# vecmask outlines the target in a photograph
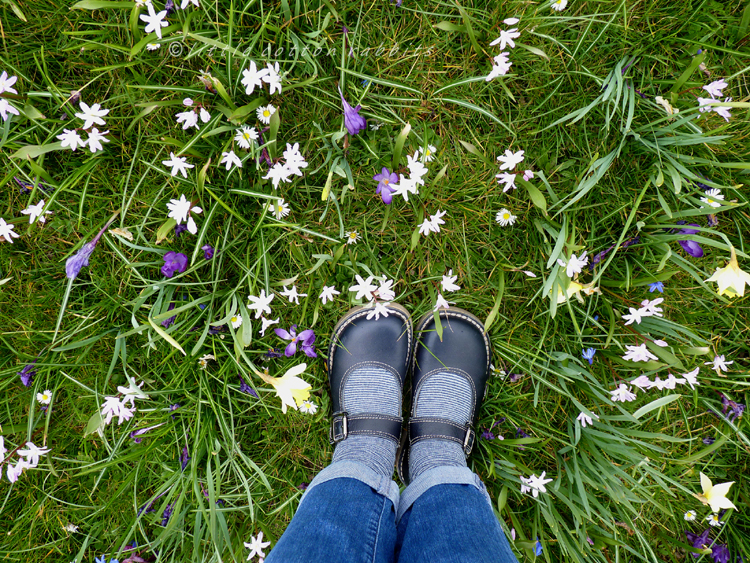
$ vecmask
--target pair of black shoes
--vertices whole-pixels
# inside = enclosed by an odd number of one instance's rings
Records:
[[[437,332],[433,313],[425,315],[414,328],[408,311],[400,305],[387,303],[388,316],[374,317],[372,308],[357,307],[348,312],[337,324],[332,334],[328,357],[328,372],[333,404],[333,413],[329,435],[332,445],[352,435],[371,435],[393,440],[400,445],[397,457],[398,475],[402,482],[409,484],[408,455],[410,446],[421,440],[431,438],[450,440],[459,443],[468,457],[476,438],[474,428],[490,371],[491,345],[482,323],[472,314],[457,308],[439,311],[443,338]],[[364,366],[376,366],[386,369],[399,379],[402,393],[408,372],[412,373],[413,404],[407,428],[403,428],[403,418],[371,413],[349,414],[342,409],[341,399],[348,374]],[[422,386],[430,377],[446,370],[464,377],[470,385],[473,397],[469,421],[464,427],[442,418],[413,416]]]

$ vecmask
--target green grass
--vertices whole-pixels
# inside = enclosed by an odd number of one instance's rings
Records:
[[[334,323],[352,304],[347,290],[357,273],[395,278],[398,299],[416,318],[432,309],[442,275],[452,268],[463,289],[446,297],[488,322],[496,367],[521,377],[492,379],[480,424],[506,439],[479,442],[469,462],[486,483],[520,560],[530,559],[538,536],[547,561],[682,561],[690,557],[684,531],[702,531],[704,523],[683,521],[684,511],[711,512],[695,499],[701,470],[716,482],[735,481],[730,496],[739,509],[727,513],[718,539],[746,561],[750,555],[747,417],[730,422],[721,415],[721,395],[747,405],[750,320],[747,296],[729,301],[703,281],[727,262],[729,243],[749,271],[747,185],[750,156],[747,106],[734,108],[729,124],[715,115],[696,117],[700,86],[724,76],[734,102],[748,102],[750,3],[572,0],[564,12],[551,12],[546,2],[405,1],[400,9],[387,2],[293,0],[203,3],[173,15],[159,51],[146,51],[142,25],[133,6],[90,10],[42,0],[31,5],[6,2],[0,15],[0,69],[19,77],[12,103],[23,113],[2,125],[2,216],[22,236],[0,250],[0,320],[1,428],[9,452],[29,441],[52,448],[37,469],[26,471],[12,487],[3,476],[0,556],[9,561],[90,560],[103,553],[124,560],[124,546],[136,540],[141,557],[160,560],[241,561],[247,556],[242,543],[260,531],[275,544],[293,515],[304,484],[329,463],[327,378],[322,358],[307,363],[317,415],[281,411],[279,399],[254,371],[281,375],[301,358],[267,360],[262,354],[282,343],[270,330],[261,338],[254,318],[236,331],[208,335],[209,324],[229,317],[252,295],[294,283],[306,294],[297,307],[275,297],[273,317],[316,331],[319,355],[324,355]],[[256,126],[254,110],[228,123],[229,116],[264,97],[279,108],[276,143],[298,143],[310,163],[303,176],[275,191],[251,159],[228,173],[218,162],[241,122]],[[374,193],[373,175],[430,143],[438,148],[420,195],[385,206]],[[62,129],[81,126],[69,99],[73,90],[106,108],[110,141],[101,152],[29,149],[55,143]],[[601,293],[557,305],[545,297],[560,283],[555,257],[585,250],[591,255],[636,237],[637,244],[611,252],[581,283],[595,282]],[[609,391],[635,376],[681,374],[701,365],[700,388],[642,392],[633,403],[611,403]],[[149,395],[129,422],[96,430],[98,408],[128,377],[136,377]],[[509,76],[484,82],[497,48],[488,46],[509,16],[519,16],[521,33]],[[239,80],[250,61],[278,61],[286,74],[281,95],[246,94]],[[167,218],[166,202],[183,194],[199,202],[198,235],[156,237]],[[497,154],[522,149],[537,178],[506,194],[495,181]],[[133,240],[105,233],[87,266],[69,287],[64,263],[118,211],[113,227],[130,230]],[[664,316],[626,327],[620,316],[649,296],[648,284],[664,280]],[[639,332],[670,342],[669,353],[644,366],[620,360]],[[704,258],[690,258],[669,231],[680,219],[700,223]],[[186,96],[207,106],[213,120],[186,132],[173,120]],[[338,87],[377,129],[345,137]],[[693,180],[718,184],[731,204],[719,209],[712,229]],[[520,493],[519,477],[544,471],[555,480],[538,499]],[[160,273],[163,253],[181,251],[191,260],[186,272],[167,280]],[[44,226],[30,225],[21,210],[44,197],[53,213]],[[173,151],[195,165],[187,179],[171,176],[162,164]],[[263,213],[263,204],[278,194],[292,206],[290,216],[279,222]],[[448,211],[441,233],[418,237],[418,224],[439,209]],[[54,195],[20,193],[13,176],[55,187]],[[702,364],[723,353],[735,368],[720,377]],[[33,387],[24,388],[15,372],[38,356]],[[181,310],[166,332],[185,355],[158,332],[172,302]],[[575,419],[583,407],[601,417],[592,429],[581,430]],[[199,81],[201,71],[211,72],[225,91],[212,95]],[[502,228],[493,219],[502,206],[518,216],[515,226]],[[342,295],[323,307],[317,297],[324,285],[335,285]],[[659,94],[681,110],[674,121],[652,100]],[[46,388],[55,392],[51,407],[43,412],[34,397]],[[343,245],[343,233],[355,229],[363,236],[357,245]],[[357,56],[349,59],[343,47],[342,22]],[[240,391],[239,374],[258,391],[259,399]],[[129,432],[162,423],[134,444]],[[592,367],[580,357],[585,347],[598,348]],[[202,371],[196,361],[206,353],[217,357]],[[213,260],[203,260],[203,244],[217,248]],[[185,446],[191,459],[182,472],[179,459]],[[174,508],[166,527],[160,524],[167,504]],[[399,155],[399,134],[411,128]]]

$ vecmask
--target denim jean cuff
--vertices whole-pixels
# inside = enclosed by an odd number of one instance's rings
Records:
[[[369,486],[377,493],[388,498],[392,502],[395,511],[398,511],[399,503],[399,488],[395,482],[388,477],[383,476],[363,465],[352,461],[342,461],[331,464],[321,471],[312,481],[308,487],[300,502],[300,506],[309,492],[316,486],[331,480],[341,478],[353,478]]]
[[[482,492],[488,503],[492,508],[492,502],[481,479],[467,467],[441,466],[427,471],[414,480],[402,493],[400,499],[397,511],[396,524],[420,496],[433,486],[445,484],[459,484],[470,485]]]

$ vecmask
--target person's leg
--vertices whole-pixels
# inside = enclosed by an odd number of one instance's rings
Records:
[[[480,479],[467,467],[466,459],[472,448],[475,437],[473,428],[478,418],[478,411],[485,393],[491,355],[490,343],[480,320],[460,308],[441,312],[442,335],[437,334],[432,316],[424,318],[418,325],[413,374],[414,397],[409,424],[409,443],[399,461],[399,474],[408,487],[400,497],[397,518],[398,533],[396,551],[399,563],[435,562],[458,563],[497,561],[507,563],[516,561],[492,508],[490,499]]]
[[[367,320],[368,309],[351,310],[334,329],[328,356],[328,371],[333,409],[330,439],[336,446],[331,464],[315,477],[307,490],[291,523],[266,560],[271,563],[334,561],[347,562],[393,562],[396,536],[395,517],[398,507],[399,490],[392,478],[396,452],[402,426],[401,409],[403,384],[411,356],[413,333],[409,314],[399,305],[388,305],[389,316]]]

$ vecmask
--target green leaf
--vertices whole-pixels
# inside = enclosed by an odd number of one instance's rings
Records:
[[[401,156],[404,145],[407,138],[411,130],[411,124],[407,123],[404,127],[401,132],[398,136],[395,143],[392,161],[392,169],[396,170],[400,164]]]
[[[160,327],[148,316],[148,321],[151,326],[157,333],[170,344],[178,350],[185,356],[187,355],[184,350],[179,343]]]
[[[255,110],[266,102],[265,98],[260,97],[256,99],[250,103],[240,107],[233,111],[229,118],[230,121],[240,120],[255,111]]]
[[[10,158],[31,159],[35,158],[46,153],[58,150],[65,150],[62,146],[62,141],[44,145],[28,145],[18,150],[10,156]]]
[[[97,410],[90,418],[84,431],[84,438],[91,434],[95,432],[103,425],[103,421],[99,410]]]
[[[467,32],[467,27],[455,24],[448,21],[442,21],[437,24],[433,26],[444,31],[455,32]]]
[[[516,42],[516,46],[520,47],[527,50],[532,53],[545,59],[549,61],[550,60],[549,56],[545,53],[541,49],[521,43]]]
[[[529,194],[529,196],[533,204],[542,211],[545,216],[547,216],[547,203],[545,198],[541,191],[528,181],[521,179],[517,181],[526,188]]]
[[[69,8],[72,9],[96,10],[101,9],[129,9],[135,7],[135,2],[131,1],[121,1],[99,0],[81,0]]]
[[[25,15],[21,10],[19,6],[12,0],[2,0],[2,2],[10,6],[12,10],[16,15],[20,19],[24,22],[27,22],[27,19]]]
[[[500,269],[500,278],[498,284],[498,292],[495,301],[495,303],[486,320],[484,324],[485,331],[489,331],[499,311],[503,296],[504,292],[505,281],[505,277],[504,270]]]
[[[157,231],[155,244],[159,244],[173,231],[177,224],[175,218],[169,218]]]
[[[657,399],[645,405],[636,411],[633,415],[636,419],[639,419],[646,414],[660,408],[673,402],[679,399],[683,395],[677,394],[671,394]]]
[[[491,112],[475,104],[462,100],[443,97],[439,99],[444,102],[454,103],[455,104],[477,112],[494,121],[500,125],[510,133],[515,136],[515,132]]]

